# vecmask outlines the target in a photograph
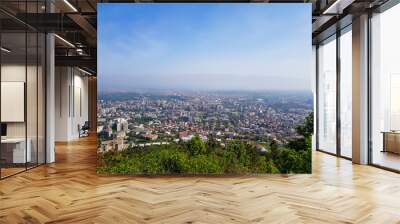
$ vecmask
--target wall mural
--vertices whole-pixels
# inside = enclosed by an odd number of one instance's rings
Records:
[[[311,91],[312,61],[311,34],[311,4],[209,4],[98,4],[98,85],[98,173],[115,174],[175,175],[180,174],[195,175],[303,173],[311,173],[311,135],[313,131],[313,95]]]

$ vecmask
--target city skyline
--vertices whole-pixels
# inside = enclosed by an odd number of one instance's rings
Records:
[[[98,150],[99,160],[98,172],[103,173],[174,174],[180,173],[199,174],[250,173],[307,173],[311,172],[311,151],[309,143],[313,125],[312,96],[292,93],[270,93],[248,94],[243,92],[227,94],[196,92],[180,92],[160,93],[149,92],[145,93],[112,93],[99,96],[97,111]],[[294,160],[292,165],[285,162],[289,153]]]
[[[171,4],[139,4],[131,5],[119,4],[115,5],[99,4],[99,92],[127,92],[141,89],[223,91],[241,90],[248,91],[283,90],[309,91],[311,87],[311,38],[310,34],[311,24],[304,26],[304,21],[311,21],[309,4],[303,4],[290,6],[278,4]]]

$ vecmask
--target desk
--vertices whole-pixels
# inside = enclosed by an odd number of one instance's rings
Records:
[[[400,154],[400,131],[385,131],[387,132],[382,132],[383,134],[383,151],[381,152],[390,152],[398,154]]]
[[[28,138],[26,142],[28,143],[25,152],[25,138],[4,138],[6,139],[1,139],[1,151],[2,149],[1,155],[2,159],[4,159],[6,163],[20,164],[21,163],[31,162],[31,139]]]

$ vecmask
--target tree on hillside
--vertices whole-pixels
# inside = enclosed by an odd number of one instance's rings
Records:
[[[277,142],[274,140],[272,140],[269,145],[270,146],[271,158],[271,159],[276,160],[279,156],[279,150]]]
[[[313,113],[311,112],[305,119],[304,124],[296,126],[295,128],[296,130],[299,135],[303,136],[303,137],[289,141],[287,147],[293,149],[297,151],[304,150],[311,148],[311,137],[313,133]]]
[[[304,123],[301,125],[296,126],[295,128],[298,134],[304,136],[306,138],[311,137],[312,133],[313,135],[314,122],[313,117],[313,112],[311,112],[305,119]]]
[[[197,155],[204,154],[207,152],[207,148],[206,145],[199,136],[200,135],[196,135],[188,142],[187,146],[189,153],[193,156]]]
[[[215,135],[210,134],[209,136],[208,134],[208,139],[207,146],[209,150],[209,152],[215,150],[219,145],[219,143],[214,136]]]
[[[297,139],[292,140],[287,144],[287,148],[282,150],[278,160],[279,168],[281,172],[286,173],[291,173],[289,172],[298,173],[311,173],[311,138],[313,131],[313,113],[310,113],[305,119],[304,124],[296,127],[297,134],[304,136]]]

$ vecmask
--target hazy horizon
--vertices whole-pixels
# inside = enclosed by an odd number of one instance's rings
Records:
[[[242,94],[269,94],[267,95],[274,94],[291,94],[289,95],[298,94],[303,94],[312,96],[313,92],[310,90],[195,90],[191,89],[191,90],[186,89],[186,90],[180,89],[182,90],[174,89],[153,89],[150,88],[146,89],[124,90],[107,91],[103,91],[99,90],[98,93],[99,95],[120,94],[155,94],[153,95],[162,94],[177,94],[175,93],[190,94],[227,94],[239,93]]]
[[[311,4],[223,4],[219,3],[203,4],[99,4],[98,64],[99,70],[99,92],[129,92],[133,89],[215,91],[310,91],[312,67],[311,50]]]

